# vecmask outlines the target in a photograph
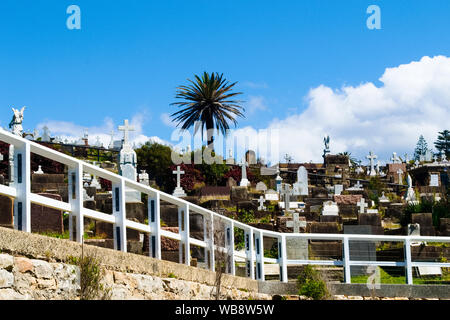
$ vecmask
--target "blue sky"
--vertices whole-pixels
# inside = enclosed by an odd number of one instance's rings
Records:
[[[420,60],[424,56],[450,56],[450,2],[445,0],[423,1],[373,1],[358,0],[336,1],[218,1],[214,0],[176,1],[80,1],[17,1],[2,0],[0,4],[0,104],[3,111],[0,126],[6,127],[11,117],[10,107],[26,106],[24,128],[30,130],[44,123],[69,123],[88,128],[106,128],[108,123],[116,126],[126,118],[138,117],[141,125],[140,134],[169,140],[173,129],[162,121],[163,115],[177,110],[173,105],[176,86],[186,83],[186,79],[204,71],[222,73],[231,81],[238,81],[237,90],[244,92],[242,98],[247,109],[246,118],[239,120],[239,128],[265,129],[278,119],[282,121],[301,114],[310,106],[306,98],[311,90],[323,86],[336,90],[371,82],[378,87],[384,85],[379,80],[386,69]],[[401,141],[388,149],[381,143],[373,150],[387,159],[390,152],[411,152],[421,132],[410,133],[410,142]],[[66,7],[76,3],[81,9],[81,30],[67,30],[66,25]],[[373,3],[381,8],[381,30],[369,30],[366,26],[366,8]],[[312,151],[303,157],[300,151],[292,152],[297,160],[316,160],[322,149],[322,132],[334,132],[334,128],[325,126],[318,134],[317,154]],[[358,144],[336,143],[333,151],[333,134],[330,134],[332,151],[340,152],[339,146],[361,156],[369,151],[370,140],[359,149]],[[431,146],[432,132],[449,128],[432,127],[424,133]],[[371,133],[359,131],[353,134],[363,136]],[[448,112],[448,104],[439,106]]]

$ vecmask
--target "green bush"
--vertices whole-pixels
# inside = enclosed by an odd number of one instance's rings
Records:
[[[328,292],[327,287],[325,281],[321,277],[318,271],[310,265],[305,265],[302,269],[297,279],[297,285],[299,289],[298,294],[312,298],[315,300],[319,300],[324,299],[328,296]]]

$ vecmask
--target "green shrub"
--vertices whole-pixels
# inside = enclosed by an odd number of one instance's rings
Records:
[[[321,277],[318,271],[310,265],[305,265],[302,269],[297,279],[297,285],[299,289],[298,294],[312,298],[315,300],[319,300],[324,299],[328,296],[328,292],[327,287],[325,281]]]

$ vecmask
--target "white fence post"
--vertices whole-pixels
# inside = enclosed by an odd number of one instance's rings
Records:
[[[73,241],[73,218],[75,215],[76,223],[76,241],[81,243],[83,238],[84,232],[84,222],[82,210],[83,206],[83,180],[82,182],[83,171],[81,162],[78,162],[76,166],[77,167],[69,168],[68,173],[68,186],[69,202],[71,206],[71,211],[69,214],[69,239]]]
[[[148,202],[148,207],[149,213],[148,220],[150,228],[149,242],[149,255],[154,258],[161,259],[161,251],[160,220],[160,195],[157,191],[154,197],[149,197]]]
[[[406,283],[411,285],[413,284],[412,267],[411,249],[411,245],[410,240],[408,237],[404,242],[405,254],[405,258],[406,278]]]
[[[16,229],[27,232],[31,232],[31,203],[29,198],[31,191],[31,171],[30,164],[31,166],[30,153],[30,142],[24,142],[22,146],[14,148],[14,171],[15,175],[14,178],[14,185],[17,191],[17,197],[14,202],[14,225]]]
[[[191,258],[190,255],[190,244],[189,237],[190,233],[189,222],[189,206],[186,204],[178,208],[179,226],[179,233],[181,237],[181,240],[179,244],[179,259],[180,263],[183,263],[183,255],[184,257],[184,263],[189,266]],[[184,246],[184,252],[182,251]]]
[[[263,232],[260,230],[255,233],[256,259],[256,279],[264,281],[265,280],[264,269],[264,253],[263,236]]]
[[[227,264],[227,272],[232,273],[230,274],[235,275],[235,268],[234,247],[234,223],[232,222],[226,226],[226,243],[227,253],[229,256],[229,264]]]
[[[246,229],[244,234],[245,240],[246,261],[246,265],[247,275],[249,278],[254,279],[254,265],[253,244],[253,229],[251,228],[247,230]]]
[[[209,215],[209,219],[210,231],[209,240],[210,262],[210,269],[211,271],[215,271],[215,250],[214,231],[214,216],[212,212]]]
[[[280,270],[280,281],[284,282],[288,282],[287,267],[287,260],[286,241],[286,237],[282,234],[279,239],[278,245],[279,257],[278,262],[279,260]]]
[[[350,284],[351,282],[351,275],[350,256],[349,243],[349,239],[348,237],[344,237],[343,242],[343,249],[344,277],[345,283]]]
[[[114,248],[121,251],[126,252],[127,250],[127,244],[126,221],[126,203],[125,184],[123,179],[120,179],[120,183],[114,183],[112,187],[113,193],[113,214],[115,217],[115,221],[113,233],[114,235]]]

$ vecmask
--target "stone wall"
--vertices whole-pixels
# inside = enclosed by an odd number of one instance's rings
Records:
[[[0,227],[0,298],[7,299],[74,299],[78,298],[79,280],[79,271],[76,267],[68,263],[72,258],[81,256],[81,245],[76,242],[33,234]],[[162,260],[154,259],[146,256],[122,252],[110,249],[84,245],[85,249],[93,254],[100,262],[102,268],[106,270],[105,277],[105,286],[111,288],[112,299],[213,299],[213,293],[215,278],[215,273],[211,271]],[[270,295],[258,293],[258,282],[251,279],[224,274],[222,278],[223,298],[234,299],[271,299]]]
[[[0,254],[0,300],[30,299],[45,300],[79,299],[80,286],[79,282],[80,273],[78,267],[70,264],[62,263],[53,263],[38,259],[32,259],[4,254]],[[206,300],[214,298],[215,286],[173,278],[159,277],[141,274],[105,270],[102,283],[106,289],[103,293],[113,300],[142,299],[160,300],[165,299],[175,300],[180,299],[186,300],[197,299]],[[271,295],[252,293],[244,290],[229,287],[222,289],[221,299],[270,299]]]

